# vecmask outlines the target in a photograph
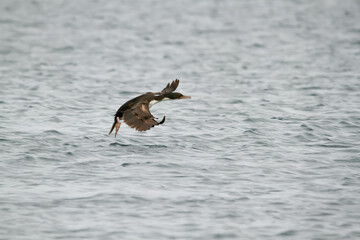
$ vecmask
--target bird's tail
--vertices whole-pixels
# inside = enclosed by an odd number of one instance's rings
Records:
[[[116,123],[116,120],[114,120],[114,122],[109,133],[109,135],[110,135],[115,127]]]

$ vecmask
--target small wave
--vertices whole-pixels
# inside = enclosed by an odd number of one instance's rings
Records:
[[[244,101],[240,100],[234,100],[229,103],[231,104],[237,104],[244,103]]]
[[[301,127],[306,130],[311,131],[313,131],[313,129],[305,124],[301,124]]]
[[[277,235],[281,236],[293,236],[297,233],[296,232],[295,230],[289,230],[282,232]]]
[[[246,133],[250,133],[258,135],[261,134],[257,129],[253,128],[249,129],[248,129],[243,132]]]
[[[165,145],[143,145],[150,148],[167,148],[167,146]]]
[[[56,130],[47,130],[42,133],[49,134],[53,134],[62,135],[62,133]]]
[[[132,145],[129,144],[124,144],[116,142],[112,143],[110,143],[109,146],[120,146],[127,147]]]
[[[70,46],[63,46],[65,47],[55,48],[52,50],[55,52],[61,52],[68,53],[73,51],[74,49],[74,47]]]
[[[342,121],[339,123],[348,128],[356,128],[357,130],[358,126],[357,125],[348,121],[342,120],[344,121]]]
[[[55,116],[53,118],[52,116],[49,120],[49,121],[54,122],[61,122],[63,121],[59,118]]]
[[[130,163],[126,162],[121,164],[122,167],[126,167],[134,165],[141,165],[146,164],[150,164],[153,162],[138,162]]]
[[[271,117],[271,119],[280,120],[281,121],[285,119],[282,117]]]
[[[321,147],[330,148],[351,148],[351,146],[340,144],[319,144],[315,146]]]

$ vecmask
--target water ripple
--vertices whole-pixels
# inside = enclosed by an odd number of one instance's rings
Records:
[[[212,1],[120,1],[22,1],[2,0],[0,19],[0,176],[0,232],[3,239],[314,239],[359,239],[359,211],[360,98],[359,5],[356,0],[342,1]],[[141,134],[123,123],[117,138],[108,135],[115,112],[122,103],[147,91],[161,91],[166,83],[176,78],[181,81],[177,91],[193,97],[188,101],[166,101],[153,107],[151,111],[154,116],[166,115],[167,122]]]

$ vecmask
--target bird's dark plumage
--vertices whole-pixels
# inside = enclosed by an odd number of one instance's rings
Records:
[[[151,113],[149,109],[154,104],[163,100],[168,99],[176,99],[191,98],[178,93],[174,92],[179,84],[179,80],[177,79],[170,83],[160,92],[155,93],[151,92],[148,92],[132,99],[124,103],[118,110],[115,115],[114,122],[109,133],[110,135],[116,127],[115,138],[121,124],[120,120],[124,120],[124,122],[132,128],[134,128],[138,131],[145,131],[157,125],[163,124],[165,121],[165,115],[160,123],[154,119],[157,119]]]
[[[170,93],[174,91],[175,91],[179,84],[179,80],[178,79],[174,80],[171,84],[169,83],[168,82],[167,86],[160,92],[164,94]]]

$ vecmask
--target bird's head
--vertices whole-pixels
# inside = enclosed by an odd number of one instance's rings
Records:
[[[167,93],[166,98],[172,99],[170,100],[183,99],[191,99],[191,97],[190,96],[186,96],[180,93],[176,92],[173,92],[168,94]]]

